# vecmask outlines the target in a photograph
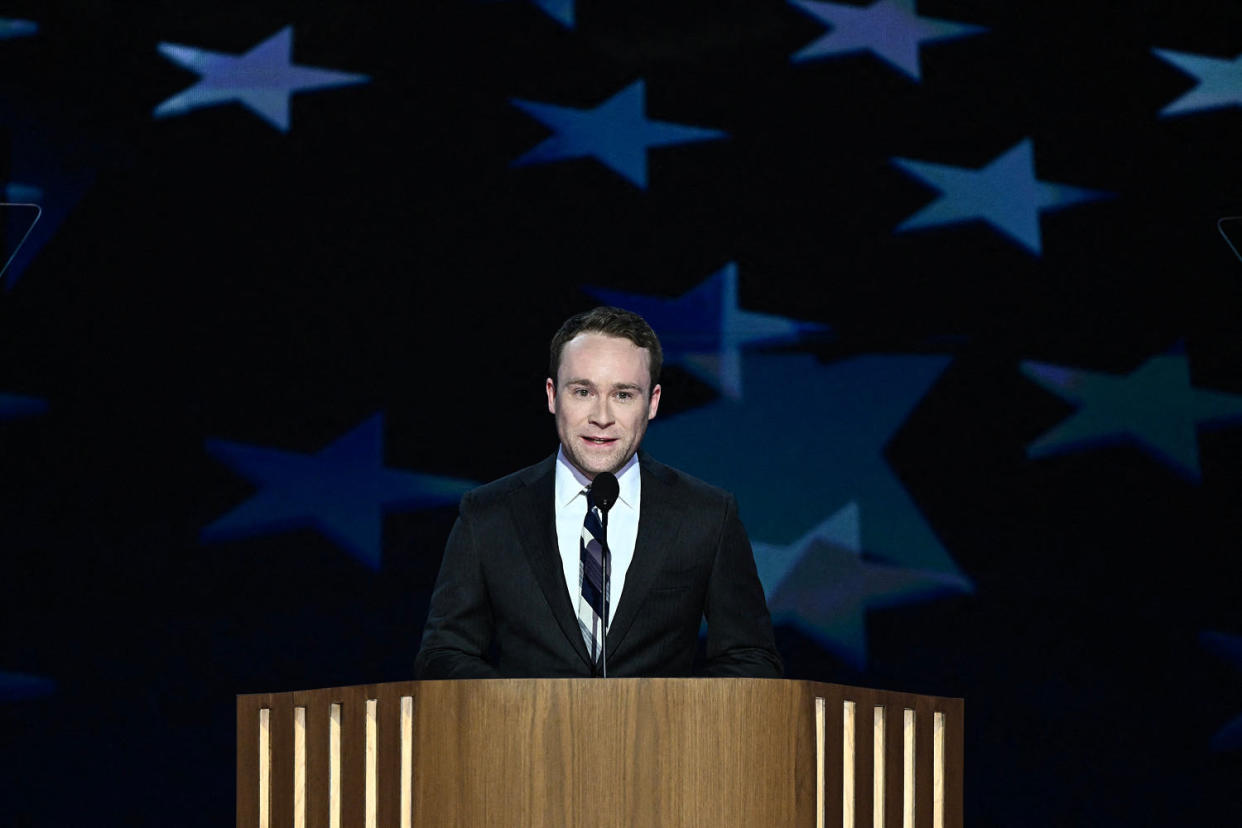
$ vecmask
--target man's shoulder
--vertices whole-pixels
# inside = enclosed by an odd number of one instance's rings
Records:
[[[733,495],[725,489],[705,481],[686,472],[658,461],[645,452],[639,452],[640,467],[645,475],[644,486],[649,479],[666,490],[669,495],[692,501],[725,504],[734,500]]]
[[[518,492],[544,482],[554,474],[555,455],[548,458],[485,484],[470,491],[463,497],[462,504],[463,508],[485,509],[506,501]]]

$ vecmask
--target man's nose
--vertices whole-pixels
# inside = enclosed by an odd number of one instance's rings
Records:
[[[611,425],[614,419],[607,396],[602,395],[597,398],[590,412],[590,418],[592,423],[599,426],[607,426]]]

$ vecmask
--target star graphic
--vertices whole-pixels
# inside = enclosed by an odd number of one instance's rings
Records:
[[[48,406],[46,401],[37,398],[0,393],[0,421],[36,416],[45,412]]]
[[[948,357],[913,355],[865,355],[825,365],[803,354],[748,354],[742,358],[748,387],[744,400],[719,399],[711,404],[654,420],[643,443],[654,456],[735,493],[749,534],[774,546],[795,543],[798,530],[855,502],[868,519],[862,530],[860,548],[874,561],[960,578],[961,572],[929,527],[884,458],[884,448],[950,362]],[[773,563],[768,578],[774,587],[782,566]]]
[[[1188,360],[1183,354],[1154,357],[1125,376],[1085,371],[1033,361],[1022,362],[1021,371],[1037,384],[1077,406],[1079,410],[1028,446],[1028,456],[1036,457],[1123,441],[1134,442],[1158,459],[1197,483],[1201,477],[1196,429],[1198,424],[1223,424],[1242,421],[1242,395],[1191,387]]]
[[[1205,631],[1200,634],[1200,643],[1238,671],[1242,672],[1242,637],[1211,631]],[[1242,715],[1239,715],[1221,728],[1214,736],[1211,744],[1213,749],[1222,752],[1242,750]]]
[[[207,452],[260,487],[250,499],[204,528],[202,540],[215,541],[314,526],[372,569],[381,566],[382,507],[416,510],[457,503],[460,496],[477,484],[461,480],[383,468],[383,416],[377,414],[315,454],[308,455],[217,440],[207,441]]]
[[[511,103],[552,130],[554,134],[514,161],[512,167],[578,158],[592,157],[643,189],[647,188],[647,148],[724,138],[726,133],[715,130],[651,120],[645,116],[645,83],[640,79],[592,109],[578,109],[513,98]]]
[[[0,40],[32,36],[38,33],[39,29],[38,24],[32,21],[20,19],[4,18],[0,18]]]
[[[868,50],[915,80],[920,80],[919,46],[925,41],[931,42],[962,37],[987,31],[985,27],[917,16],[914,0],[879,0],[865,7],[812,0],[788,0],[791,4],[831,27],[830,31],[793,55],[793,61],[803,61]]]
[[[193,47],[162,42],[157,46],[160,53],[173,62],[200,75],[202,79],[194,85],[159,104],[154,111],[156,118],[180,115],[198,108],[237,101],[284,133],[290,129],[290,96],[297,92],[368,82],[368,76],[293,64],[291,60],[293,32],[291,26],[287,26],[240,56],[213,52]]]
[[[859,506],[852,501],[791,544],[784,546],[755,542],[754,551],[774,624],[789,624],[803,630],[856,669],[865,669],[867,660],[865,614],[868,610],[903,605],[943,595],[971,591],[970,583],[962,577],[870,562],[864,558]]]
[[[1178,115],[1201,110],[1242,105],[1242,54],[1232,59],[1224,59],[1208,56],[1158,49],[1153,49],[1154,54],[1186,73],[1199,79],[1197,85],[1161,110],[1160,116]]]
[[[941,196],[897,227],[896,232],[981,219],[1036,255],[1042,254],[1039,214],[1044,209],[1057,209],[1077,203],[1107,197],[1109,193],[1042,181],[1035,179],[1032,140],[1023,140],[980,169],[972,169],[899,158],[891,159],[899,168],[941,192]]]
[[[584,290],[604,302],[631,310],[644,317],[660,337],[666,362],[680,364],[692,371],[730,399],[740,399],[742,395],[741,352],[746,346],[794,341],[805,334],[825,332],[826,326],[795,321],[785,317],[742,310],[738,302],[738,269],[736,263],[729,262],[701,284],[679,297],[672,299],[587,286]]]
[[[0,672],[0,701],[7,702],[29,700],[46,697],[55,693],[57,689],[57,683],[49,678],[20,673]]]

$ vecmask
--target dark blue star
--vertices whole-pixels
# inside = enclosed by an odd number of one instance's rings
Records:
[[[736,493],[749,534],[771,545],[795,544],[804,528],[855,502],[867,518],[861,530],[861,548],[870,560],[960,578],[962,573],[929,527],[884,458],[884,448],[949,362],[946,356],[862,356],[824,365],[811,356],[752,354],[743,358],[748,387],[744,401],[721,398],[712,404],[654,420],[644,443],[656,457]]]
[[[45,412],[48,406],[45,400],[29,397],[0,393],[0,421],[36,416]]]
[[[51,679],[44,677],[18,673],[0,672],[0,701],[8,702],[29,700],[46,697],[55,693],[57,689],[57,683]]]
[[[1022,373],[1046,389],[1079,407],[1076,412],[1028,446],[1028,455],[1036,457],[1122,441],[1134,442],[1161,461],[1198,483],[1201,477],[1196,429],[1199,424],[1224,424],[1242,421],[1242,395],[1192,387],[1188,362],[1184,355],[1157,356],[1122,377],[1030,361],[1021,364]]]
[[[1242,54],[1232,59],[1224,59],[1208,56],[1157,49],[1152,49],[1155,54],[1184,72],[1197,78],[1198,84],[1161,110],[1161,116],[1178,115],[1196,111],[1233,106],[1242,106]]]
[[[640,79],[592,109],[579,109],[519,99],[510,99],[514,105],[552,130],[554,134],[514,161],[513,166],[546,163],[568,159],[592,157],[645,190],[647,186],[647,148],[724,138],[724,132],[648,119],[645,114],[645,84]]]
[[[1242,637],[1209,631],[1200,634],[1201,643],[1233,668],[1242,672]],[[1220,751],[1234,751],[1242,749],[1242,715],[1239,715],[1221,728],[1214,736],[1211,742],[1213,749]]]
[[[852,501],[787,547],[755,542],[754,552],[772,616],[775,624],[790,624],[807,633],[858,670],[865,669],[867,661],[865,617],[867,610],[903,605],[951,593],[970,592],[970,583],[962,577],[866,561],[864,556],[859,506]]]
[[[1039,218],[1040,210],[1059,208],[1082,202],[1107,197],[1108,193],[1041,181],[1035,178],[1032,141],[1025,139],[982,168],[972,169],[899,158],[892,159],[898,167],[941,192],[941,196],[897,227],[897,232],[974,220],[983,220],[1036,255],[1042,252]]]
[[[4,18],[0,18],[0,40],[32,36],[38,33],[39,29],[38,24],[32,21],[20,19]]]
[[[984,27],[917,16],[914,0],[879,0],[865,7],[812,0],[789,0],[793,5],[831,27],[830,31],[794,55],[793,61],[802,61],[866,50],[875,54],[917,81],[920,77],[919,48],[922,43],[961,37],[987,31]]]
[[[533,0],[535,5],[555,20],[570,29],[574,28],[575,22],[575,0]]]
[[[379,569],[381,554],[382,509],[400,507],[411,511],[456,503],[474,484],[464,480],[392,470],[383,467],[383,417],[377,414],[314,455],[307,455],[216,440],[206,443],[209,453],[260,487],[253,497],[203,529],[202,540],[216,541],[306,527],[317,528],[369,567]]]
[[[795,321],[785,317],[741,310],[738,300],[738,271],[735,263],[730,262],[702,283],[681,296],[673,299],[586,286],[586,291],[606,303],[627,308],[643,316],[660,336],[666,362],[680,364],[697,374],[727,397],[738,400],[742,394],[741,354],[743,347],[793,341],[806,334],[826,332],[825,326]]]
[[[287,26],[243,55],[229,55],[177,44],[160,43],[157,48],[166,58],[200,75],[201,81],[159,104],[154,111],[156,117],[180,115],[198,108],[238,101],[282,132],[287,132],[290,126],[289,99],[296,92],[336,87],[366,82],[368,76],[294,64],[291,60],[292,44],[292,26]]]
[[[3,224],[5,238],[16,239],[16,243],[0,257],[0,283],[2,283],[10,266],[23,246],[30,237],[42,214],[41,208],[33,202],[42,198],[42,192],[37,188],[18,183],[10,183],[5,188],[5,199],[12,202],[24,202],[0,204],[0,220]]]

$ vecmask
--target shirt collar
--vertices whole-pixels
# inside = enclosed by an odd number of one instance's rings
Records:
[[[590,480],[570,462],[562,446],[558,448],[555,476],[555,503],[562,508],[566,507],[590,485]],[[636,452],[616,475],[618,480],[619,488],[618,501],[631,509],[636,508],[640,491],[641,476]]]

